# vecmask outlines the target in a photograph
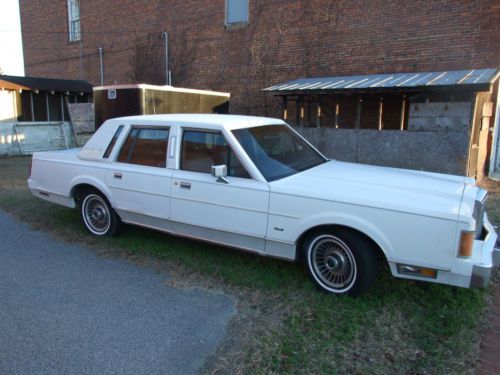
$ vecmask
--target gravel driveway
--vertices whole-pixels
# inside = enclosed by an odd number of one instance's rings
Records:
[[[177,289],[164,285],[168,275],[156,273],[152,270],[139,267],[122,260],[100,258],[84,247],[57,242],[42,232],[33,231],[0,210],[0,374],[193,374],[198,372],[206,358],[212,354],[224,336],[227,322],[235,313],[235,301],[227,295],[199,289]]]

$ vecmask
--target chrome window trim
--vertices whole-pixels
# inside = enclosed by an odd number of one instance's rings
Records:
[[[227,176],[230,178],[239,178],[247,180],[252,180],[259,181],[254,175],[251,170],[244,162],[238,153],[234,148],[224,131],[217,129],[198,128],[186,127],[180,126],[179,144],[180,143],[178,154],[178,170],[183,171],[197,173],[207,174],[211,174],[202,172],[186,170],[182,168],[182,155],[184,136],[184,131],[194,131],[215,134],[219,134],[223,136],[228,146],[240,162],[243,167],[244,167],[250,178],[239,177],[235,176]]]

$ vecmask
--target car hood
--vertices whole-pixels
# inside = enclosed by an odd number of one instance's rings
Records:
[[[305,171],[271,183],[271,193],[286,194],[367,206],[456,220],[459,214],[461,200],[466,184],[470,184],[475,181],[466,177],[418,171],[375,166],[334,161],[331,161]]]

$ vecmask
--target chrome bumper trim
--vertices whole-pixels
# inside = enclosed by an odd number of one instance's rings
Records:
[[[484,288],[488,286],[490,281],[492,271],[492,267],[487,267],[479,265],[474,265],[470,282],[470,288]]]
[[[495,268],[499,266],[500,264],[500,247],[495,247],[493,251],[492,256],[493,267]],[[498,243],[497,244],[498,246]]]
[[[495,228],[490,223],[486,215],[483,225],[488,234],[483,245],[483,251],[487,251],[492,248],[491,252],[483,255],[489,259],[483,258],[483,263],[473,265],[472,273],[470,281],[470,288],[484,288],[489,285],[493,269],[500,265],[500,239],[497,237]],[[493,239],[491,235],[494,235]]]
[[[489,285],[492,272],[493,268],[500,266],[500,247],[494,247],[492,254],[492,265],[490,266],[474,265],[473,268],[471,280],[470,285],[471,288],[484,288]]]

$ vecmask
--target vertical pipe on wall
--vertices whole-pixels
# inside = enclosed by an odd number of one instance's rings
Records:
[[[100,68],[100,85],[103,86],[104,86],[104,75],[103,58],[103,49],[104,48],[100,47],[98,49],[99,54]]]
[[[168,37],[168,33],[163,31],[162,35],[162,39],[164,39],[165,47],[165,77],[166,85],[171,85],[171,73],[169,67],[169,52]]]

